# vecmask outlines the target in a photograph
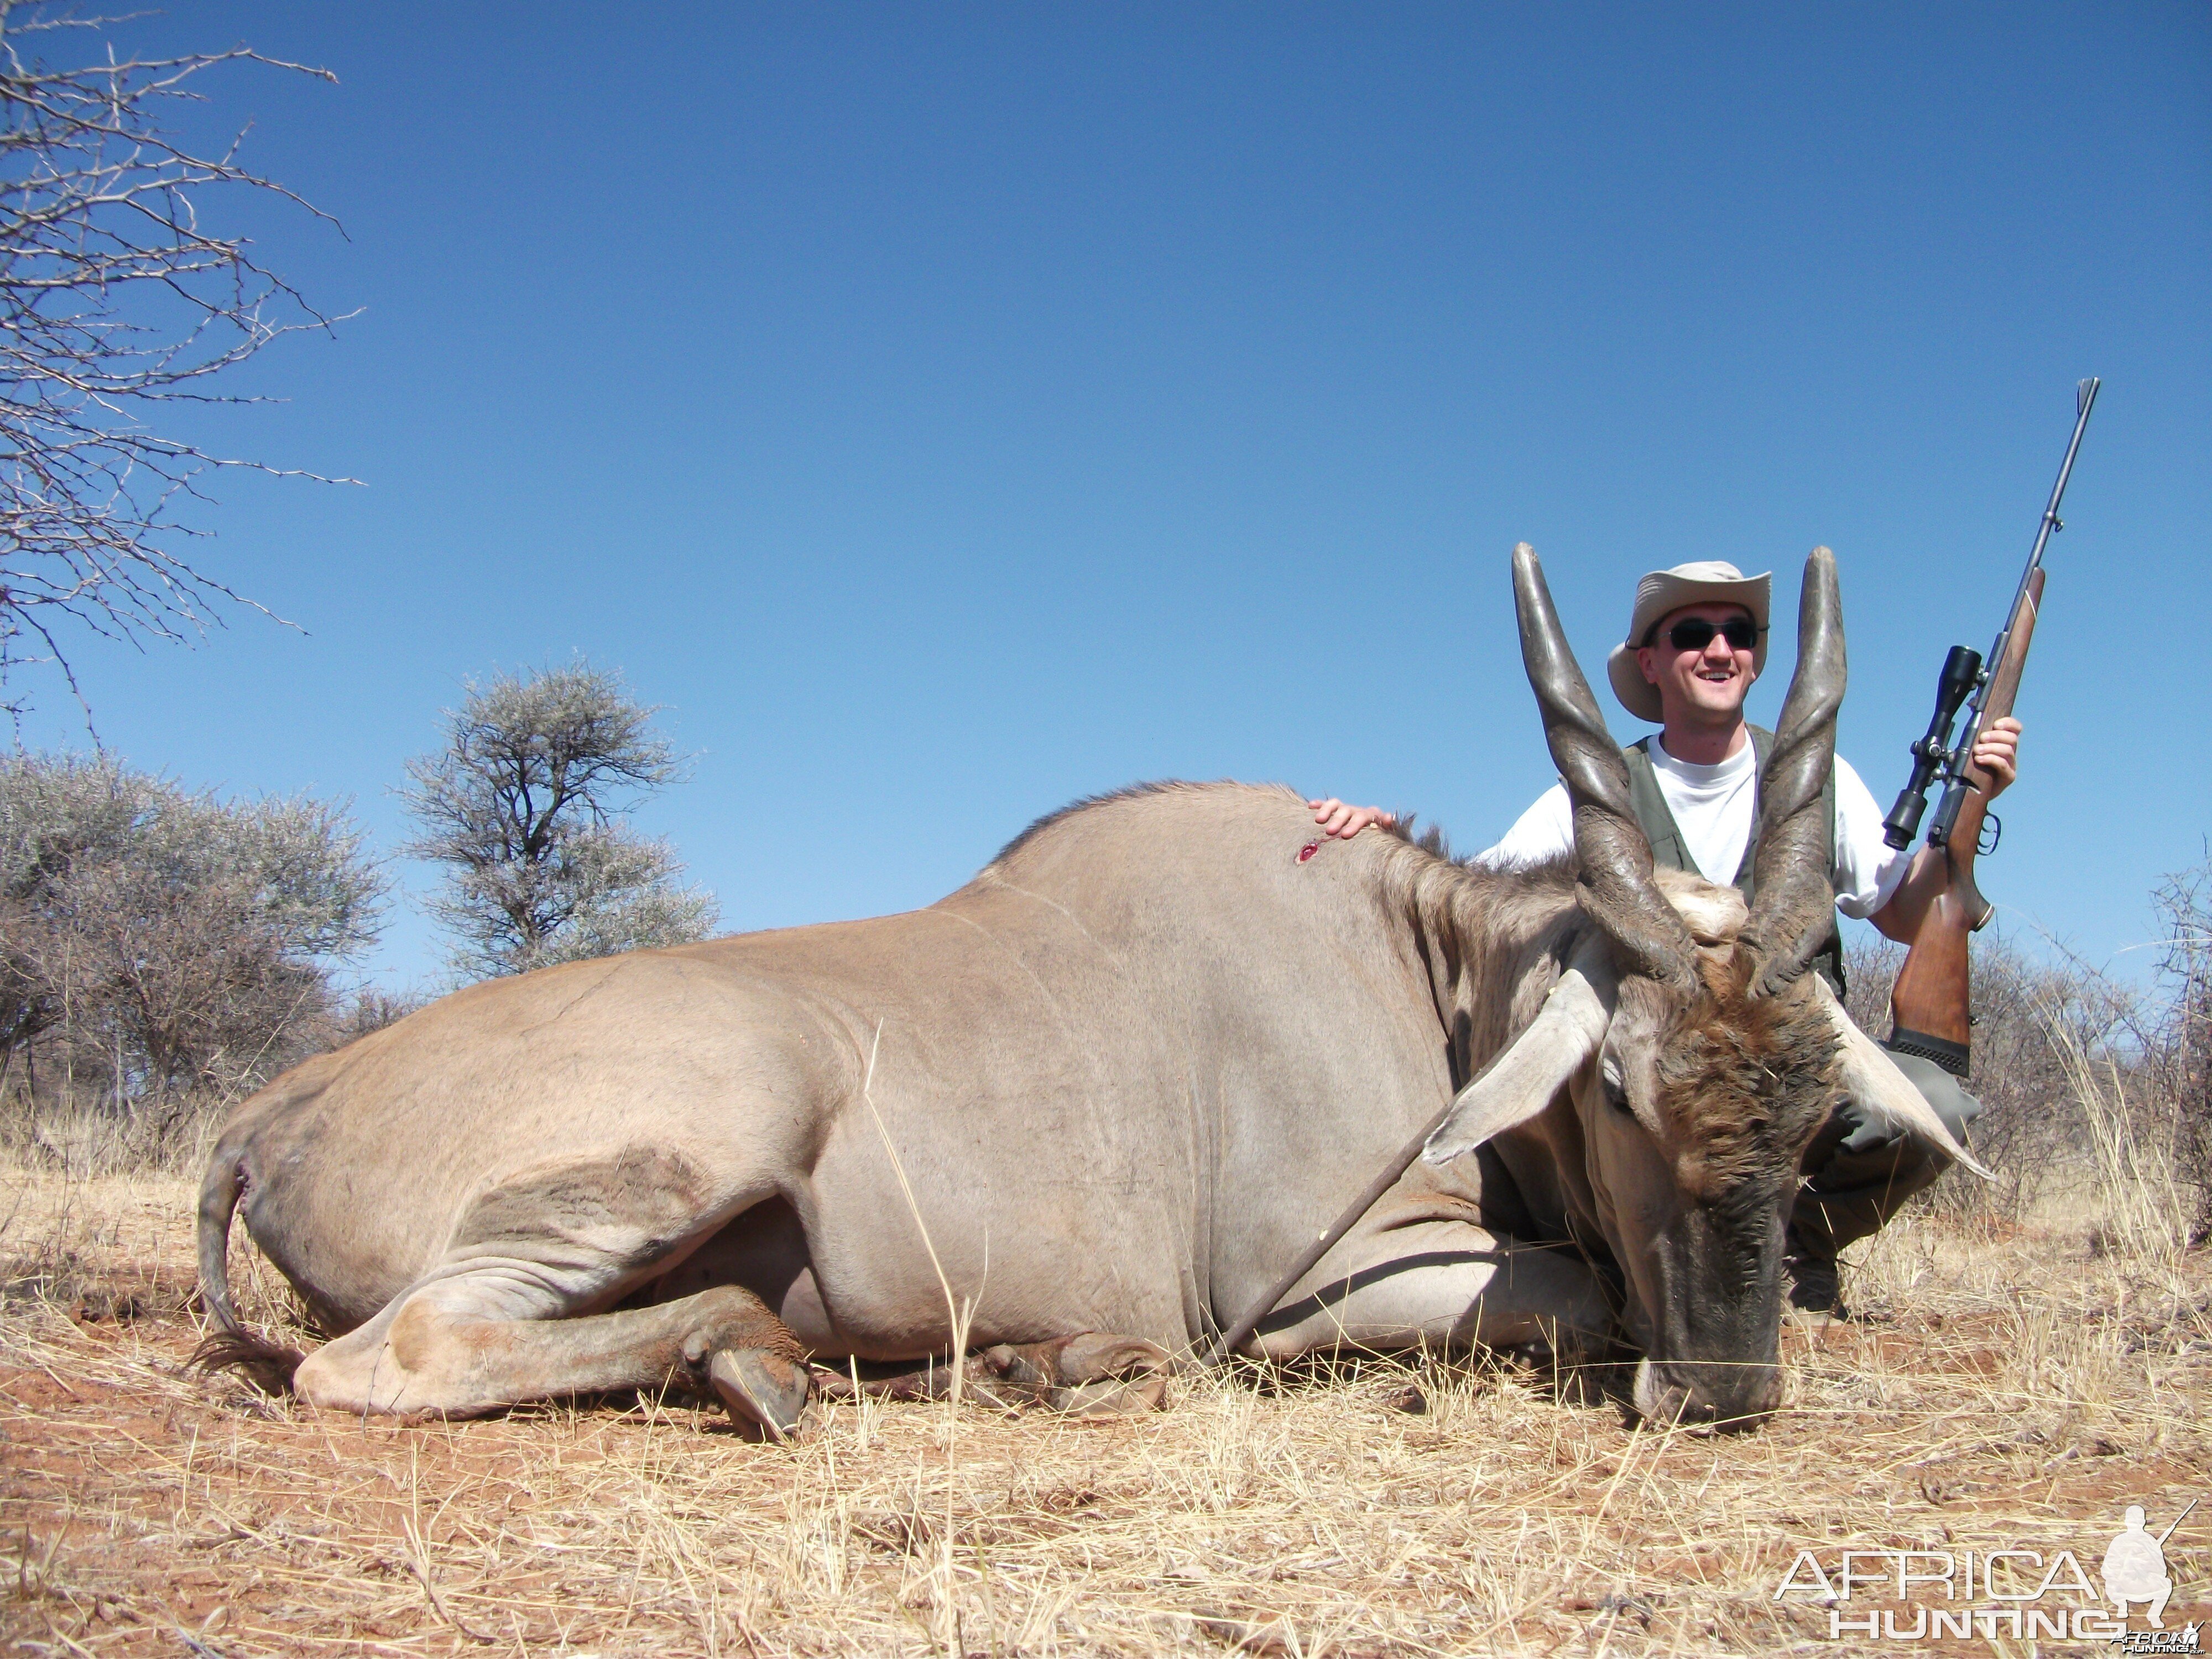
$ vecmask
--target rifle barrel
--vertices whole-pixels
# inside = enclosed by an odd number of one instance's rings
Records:
[[[1939,847],[1948,843],[1964,802],[1972,755],[1982,732],[1989,686],[2002,664],[2036,574],[2041,568],[2050,534],[2063,527],[2059,510],[2101,382],[2094,376],[2077,383],[2077,418],[2027,562],[2004,622],[1984,662],[1985,674],[1972,693],[1961,742],[1950,753],[1942,771],[1945,789],[1928,830],[1928,844]]]
[[[2048,538],[2052,531],[2063,527],[2058,512],[2100,385],[2100,379],[2093,376],[2077,384],[2077,419],[2041,523],[2027,570],[2023,574],[2019,592],[2024,592],[2029,574],[2040,565]],[[1994,653],[1989,661],[1997,660]]]

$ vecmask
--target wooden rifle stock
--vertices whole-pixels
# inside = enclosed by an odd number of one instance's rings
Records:
[[[1951,834],[1942,848],[1924,848],[1893,903],[1896,932],[1910,939],[1909,952],[1892,989],[1893,1046],[1910,1051],[1924,1048],[1930,1057],[1962,1074],[1971,1032],[1969,935],[1985,923],[1993,909],[1975,885],[1974,867],[1990,797],[1984,776],[1969,764],[1966,778],[1968,787]],[[2039,567],[2031,574],[2009,624],[2004,653],[1991,672],[1977,731],[2012,712],[2039,608],[2045,573]],[[1956,1065],[1930,1045],[1913,1043],[1916,1036],[1957,1047]]]

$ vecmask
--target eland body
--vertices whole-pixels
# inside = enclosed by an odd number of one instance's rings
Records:
[[[961,890],[922,912],[631,954],[477,985],[287,1074],[240,1108],[219,1138],[202,1191],[199,1256],[222,1359],[270,1359],[232,1311],[224,1262],[234,1211],[333,1339],[298,1364],[294,1384],[308,1401],[357,1412],[470,1415],[533,1398],[691,1380],[768,1433],[789,1429],[806,1396],[803,1355],[896,1363],[1012,1344],[1048,1384],[1156,1370],[1233,1319],[1397,1147],[1457,1097],[1426,1154],[1262,1323],[1250,1347],[1277,1358],[1328,1347],[1528,1346],[1585,1358],[1623,1337],[1642,1354],[1635,1403],[1653,1417],[1747,1422],[1776,1406],[1782,1237],[1805,1146],[1847,1089],[1964,1158],[1919,1096],[1803,968],[1829,904],[1817,808],[1843,677],[1832,566],[1808,566],[1800,666],[1764,786],[1757,901],[1652,866],[1625,800],[1626,776],[1525,549],[1515,561],[1524,647],[1551,745],[1577,802],[1577,859],[1524,873],[1474,870],[1395,836],[1313,843],[1310,814],[1286,789],[1156,785],[1085,803],[1035,825]]]

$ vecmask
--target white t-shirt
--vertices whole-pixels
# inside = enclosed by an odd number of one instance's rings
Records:
[[[1699,872],[1716,884],[1730,884],[1741,865],[1751,834],[1756,795],[1757,759],[1750,742],[1718,765],[1701,766],[1678,761],[1656,739],[1648,748],[1656,781]],[[1863,920],[1887,903],[1909,870],[1913,849],[1891,849],[1883,839],[1881,810],[1854,769],[1838,756],[1835,760],[1836,863],[1831,875],[1841,914]],[[1572,851],[1572,811],[1564,783],[1542,794],[1497,844],[1477,857],[1476,863],[1501,870],[1522,867]]]

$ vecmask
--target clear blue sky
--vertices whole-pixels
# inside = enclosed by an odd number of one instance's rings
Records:
[[[1079,794],[1158,776],[1272,780],[1419,811],[1470,849],[1488,842],[1552,777],[1514,644],[1505,561],[1516,538],[1536,544],[1594,680],[1643,569],[1707,556],[1775,571],[1784,591],[1816,541],[1840,556],[1853,673],[1842,746],[1884,799],[1899,785],[1946,645],[1986,646],[2029,544],[2085,374],[2106,384],[2073,487],[2026,694],[2027,768],[1984,884],[2009,909],[2100,960],[2150,934],[2149,887],[2203,855],[2212,502],[2212,13],[2203,6],[1218,7],[293,6],[199,3],[127,27],[126,44],[253,46],[335,70],[340,86],[226,70],[210,118],[255,120],[246,155],[344,222],[346,240],[296,214],[252,213],[268,258],[350,323],[269,353],[250,380],[289,401],[210,427],[223,447],[366,481],[362,489],[225,481],[205,564],[307,631],[240,614],[198,649],[80,652],[104,739],[135,762],[234,790],[346,793],[383,847],[405,832],[388,793],[469,675],[586,653],[623,669],[696,761],[696,779],[648,810],[739,929],[896,910],[950,891],[1031,817]],[[435,972],[429,927],[402,910],[375,967],[395,981]],[[51,696],[33,741],[82,740],[66,703]],[[1771,720],[1790,665],[1784,639],[1753,707]]]

